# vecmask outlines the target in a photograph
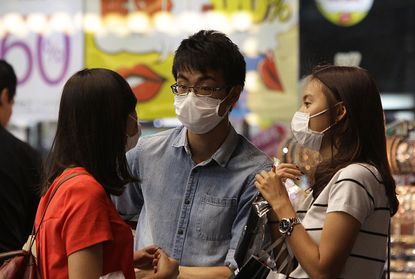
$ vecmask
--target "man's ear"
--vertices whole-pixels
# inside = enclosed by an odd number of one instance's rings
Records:
[[[233,107],[234,105],[238,100],[242,91],[242,86],[238,85],[236,85],[231,88],[228,94],[226,101],[225,101],[220,105],[218,113],[220,117],[221,116],[227,111],[229,112]]]
[[[3,104],[9,103],[9,92],[7,88],[3,88],[0,92],[0,106],[5,105]]]
[[[232,106],[237,102],[239,98],[241,93],[242,93],[242,89],[243,89],[241,85],[237,85],[233,87],[232,88],[230,93],[231,95],[230,100],[230,104],[232,104]]]
[[[344,104],[343,103],[339,103],[337,106],[336,111],[336,122],[338,122],[345,118],[347,113],[347,110]]]

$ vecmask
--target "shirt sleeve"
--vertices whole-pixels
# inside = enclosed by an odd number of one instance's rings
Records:
[[[109,204],[109,200],[103,187],[90,176],[82,175],[69,185],[64,185],[67,191],[64,197],[63,210],[63,220],[61,236],[65,243],[66,251],[68,256],[73,253],[99,243],[109,241],[113,239],[108,208]]]
[[[118,196],[111,196],[111,199],[116,207],[118,212],[123,219],[127,221],[137,221],[143,205],[143,197],[141,189],[140,181],[127,184],[125,189],[122,195]],[[138,144],[126,154],[127,158],[128,164],[134,177],[139,178],[139,165],[137,155],[141,152],[140,147],[140,139]]]
[[[362,224],[363,224],[366,218],[374,209],[374,205],[373,198],[369,192],[366,183],[368,181],[363,181],[362,176],[357,172],[344,171],[338,176],[337,180],[333,182],[330,189],[328,203],[327,213],[332,212],[344,212],[350,215],[356,219]]]
[[[258,192],[257,191],[254,185],[256,172],[254,173],[247,186],[245,190],[242,194],[238,206],[238,212],[233,224],[232,231],[232,237],[230,242],[230,246],[228,252],[226,256],[225,265],[234,270],[238,268],[237,264],[234,258],[237,247],[243,231],[244,227],[247,223],[253,200]],[[263,169],[269,170],[273,166],[265,166]]]

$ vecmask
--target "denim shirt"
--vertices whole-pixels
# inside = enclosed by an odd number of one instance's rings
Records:
[[[136,147],[127,153],[127,159],[133,175],[138,178],[140,182],[128,184],[125,191],[120,197],[113,197],[113,201],[122,217],[127,220],[138,219],[135,238],[135,250],[140,249],[151,244],[156,244],[185,266],[220,266],[227,265],[235,269],[234,253],[247,219],[253,198],[257,192],[254,186],[255,175],[262,170],[272,168],[272,162],[268,157],[232,128],[224,142],[211,158],[198,164],[193,161],[187,140],[187,130],[183,126],[139,139]]]

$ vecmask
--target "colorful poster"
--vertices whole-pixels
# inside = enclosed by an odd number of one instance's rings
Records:
[[[253,69],[247,73],[247,78],[252,80],[252,84],[248,83],[248,91],[247,106],[254,116],[267,126],[271,125],[276,122],[289,122],[293,114],[298,107],[298,65],[299,61],[298,56],[298,2],[294,1],[279,1],[284,7],[279,9],[275,20],[270,23],[264,23],[264,30],[258,41],[262,46],[257,57],[258,61]]]
[[[224,32],[239,46],[247,61],[247,77],[245,89],[237,105],[232,112],[232,116],[240,119],[245,118],[251,126],[260,123],[266,128],[279,121],[288,121],[297,106],[298,54],[298,0],[276,0],[272,1],[248,0],[225,1],[219,0],[115,0],[90,0],[86,1],[50,0],[30,0],[12,1],[0,0],[0,57],[8,60],[15,68],[20,82],[12,121],[56,121],[62,86],[72,73],[84,67],[102,67],[116,70],[128,80],[138,98],[140,119],[151,120],[167,117],[174,117],[173,98],[170,87],[175,82],[171,73],[173,55],[181,40],[201,29],[214,29]]]
[[[262,119],[271,125],[274,121],[288,121],[297,107],[298,51],[298,0],[251,1],[241,0],[230,1],[214,0],[173,0],[137,1],[119,0],[115,1],[105,0],[92,0],[86,2],[86,14],[91,17],[90,31],[85,34],[85,63],[87,67],[103,67],[116,70],[128,80],[139,102],[138,109],[140,119],[149,120],[166,117],[174,117],[173,98],[170,87],[175,81],[171,73],[173,55],[181,40],[201,29],[215,29],[226,33],[240,48],[246,58],[248,72],[245,91],[232,114],[237,117],[245,117],[249,114],[255,115],[255,119]]]
[[[82,13],[82,0],[40,0],[36,1],[28,0],[11,1],[5,0],[0,0],[0,58],[6,60],[14,67],[18,80],[17,90],[11,123],[23,126],[33,123],[44,121],[57,121],[59,102],[63,85],[72,74],[83,67],[83,50],[84,46],[81,28],[76,29],[76,20]]]

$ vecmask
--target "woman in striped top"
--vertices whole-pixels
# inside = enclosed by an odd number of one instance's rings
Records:
[[[272,171],[259,173],[256,177],[256,186],[272,207],[268,217],[270,230],[274,238],[283,235],[298,264],[290,274],[290,278],[381,278],[386,260],[388,229],[390,219],[396,212],[399,204],[395,192],[395,184],[387,161],[384,116],[379,93],[374,81],[366,70],[356,67],[321,66],[314,69],[308,78],[304,89],[302,106],[294,115],[291,126],[294,137],[300,144],[320,152],[322,158],[313,175],[313,182],[309,193],[296,209],[291,204],[282,180],[289,178],[295,181],[304,173],[294,164],[280,164]]]

